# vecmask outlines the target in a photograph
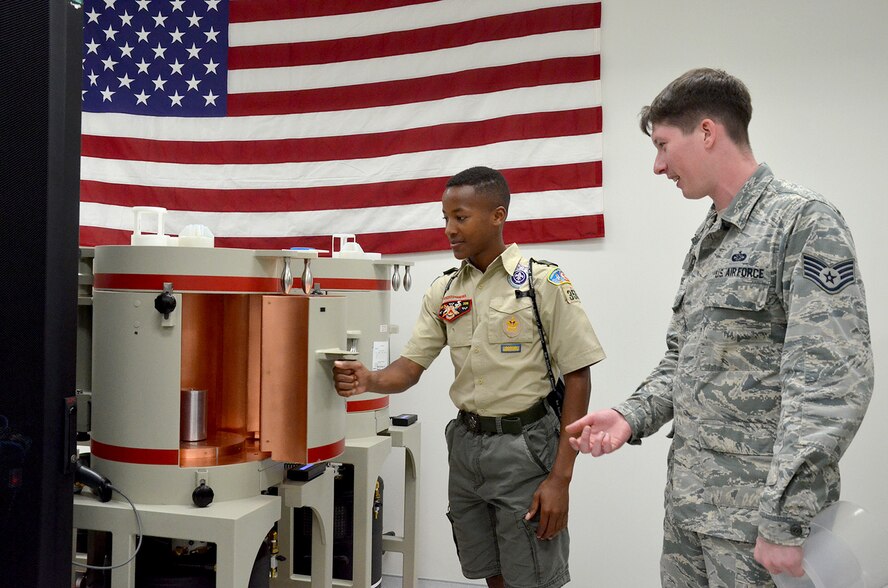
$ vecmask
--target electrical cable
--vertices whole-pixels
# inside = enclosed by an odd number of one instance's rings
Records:
[[[135,515],[138,533],[138,539],[136,547],[131,556],[124,562],[119,564],[107,566],[101,566],[91,565],[72,561],[72,565],[94,570],[113,570],[127,565],[135,559],[141,547],[143,538],[142,523],[138,511],[132,501],[122,492],[111,484],[107,484],[109,488],[120,495],[131,507]]]

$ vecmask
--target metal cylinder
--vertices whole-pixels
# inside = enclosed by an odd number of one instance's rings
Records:
[[[181,389],[181,401],[180,442],[188,442],[204,441],[207,437],[207,390]]]

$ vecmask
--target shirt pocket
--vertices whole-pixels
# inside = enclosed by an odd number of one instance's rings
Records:
[[[473,314],[477,310],[473,307],[470,311],[450,322],[445,322],[447,338],[447,344],[452,348],[470,346],[472,342],[473,330]]]
[[[768,283],[742,283],[714,287],[704,295],[704,326],[698,353],[697,367],[703,371],[767,371],[776,369],[779,364],[782,342],[775,337],[781,330],[779,325],[774,325],[768,307],[769,287]]]
[[[515,295],[491,299],[488,317],[488,339],[490,344],[517,343],[528,343],[534,341],[534,334],[537,328],[532,307],[532,303],[529,297],[516,298]]]
[[[707,456],[700,461],[698,474],[702,473],[708,481],[703,493],[703,501],[719,506],[746,509],[758,509],[763,490],[763,485],[771,466],[775,438],[772,427],[766,423],[760,425],[700,421],[696,441]]]

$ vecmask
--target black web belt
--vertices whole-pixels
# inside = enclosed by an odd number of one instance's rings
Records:
[[[468,430],[474,433],[511,434],[521,434],[524,426],[534,423],[547,414],[545,401],[541,400],[526,410],[508,415],[496,417],[481,416],[476,414],[460,410],[457,418]]]

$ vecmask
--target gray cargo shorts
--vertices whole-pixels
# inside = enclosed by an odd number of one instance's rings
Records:
[[[558,449],[560,422],[550,408],[545,416],[524,427],[521,434],[472,433],[456,418],[447,425],[445,432],[449,456],[449,518],[463,573],[467,578],[478,579],[501,575],[509,588],[558,588],[570,580],[568,565],[569,537],[566,529],[550,540],[541,541],[536,538],[539,515],[527,522],[524,518],[531,505],[533,494],[551,470]]]

